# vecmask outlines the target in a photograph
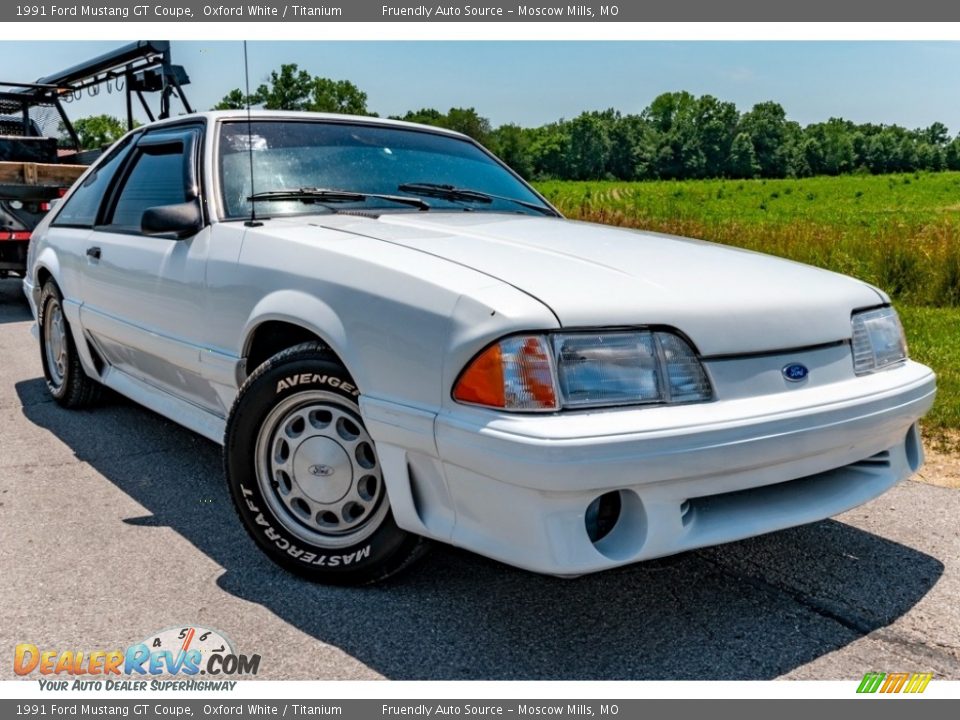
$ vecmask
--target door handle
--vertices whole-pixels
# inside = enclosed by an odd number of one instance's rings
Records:
[[[96,246],[90,247],[86,250],[86,255],[92,259],[97,260],[101,259],[101,248]]]

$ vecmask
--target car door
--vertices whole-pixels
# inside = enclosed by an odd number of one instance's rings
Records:
[[[221,406],[209,384],[201,375],[200,360],[205,314],[205,271],[211,231],[206,223],[191,233],[162,232],[156,225],[156,213],[194,208],[202,219],[199,161],[202,132],[200,124],[159,128],[141,134],[101,209],[100,220],[87,239],[81,322],[111,372],[119,372],[205,409],[215,411]]]
[[[135,136],[129,136],[114,147],[98,163],[95,169],[86,175],[83,182],[71,190],[69,197],[54,212],[54,216],[44,238],[46,244],[54,248],[58,261],[57,282],[64,298],[64,305],[69,308],[79,307],[86,266],[85,255],[104,197],[116,174],[122,167],[134,144]]]

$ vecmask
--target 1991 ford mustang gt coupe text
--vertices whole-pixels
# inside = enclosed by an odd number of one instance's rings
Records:
[[[931,370],[909,360],[898,317],[881,291],[854,279],[783,260],[699,241],[566,221],[528,185],[473,141],[456,133],[393,121],[300,113],[223,113],[186,116],[139,128],[117,143],[76,185],[33,235],[25,287],[36,316],[44,372],[51,394],[65,407],[89,404],[102,384],[223,445],[226,476],[239,515],[255,541],[276,562],[313,579],[344,584],[379,580],[410,564],[430,537],[545,574],[576,575],[823,519],[869,500],[917,470],[923,460],[917,422],[932,403],[936,387]]]

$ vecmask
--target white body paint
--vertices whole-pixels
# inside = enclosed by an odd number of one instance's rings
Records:
[[[856,377],[851,361],[851,312],[889,302],[881,292],[857,280],[791,262],[699,241],[550,218],[498,213],[398,212],[368,217],[322,214],[265,220],[258,228],[221,220],[217,204],[216,141],[217,125],[235,112],[198,115],[206,124],[201,180],[210,220],[198,234],[181,241],[50,226],[53,212],[34,233],[25,288],[36,311],[42,273],[56,279],[86,373],[134,400],[219,443],[238,386],[250,371],[243,361],[251,334],[266,320],[284,320],[310,331],[337,352],[360,389],[359,405],[379,454],[395,519],[403,528],[532,570],[575,575],[827,518],[873,498],[916,470],[923,460],[916,422],[932,404],[936,385],[931,370],[912,361],[873,375]],[[620,408],[527,416],[465,406],[451,400],[453,382],[472,357],[491,342],[514,331],[667,325],[684,332],[702,357],[716,396],[712,402],[692,405]],[[595,546],[586,535],[583,513],[594,498],[610,490],[622,490],[623,512],[615,529]],[[788,362],[807,365],[810,375],[803,383],[787,383],[780,371]],[[91,243],[103,248],[99,263],[84,255]],[[90,347],[104,360],[98,370]]]

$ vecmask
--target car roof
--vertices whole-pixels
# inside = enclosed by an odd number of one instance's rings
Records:
[[[200,112],[168,118],[146,124],[137,129],[157,127],[186,120],[192,118],[201,118],[210,121],[245,120],[249,117],[254,120],[281,120],[285,119],[348,122],[382,127],[387,126],[437,133],[463,139],[471,139],[467,135],[440,127],[386,118],[333,113],[252,109],[248,112],[245,108],[236,110],[223,110]]]

